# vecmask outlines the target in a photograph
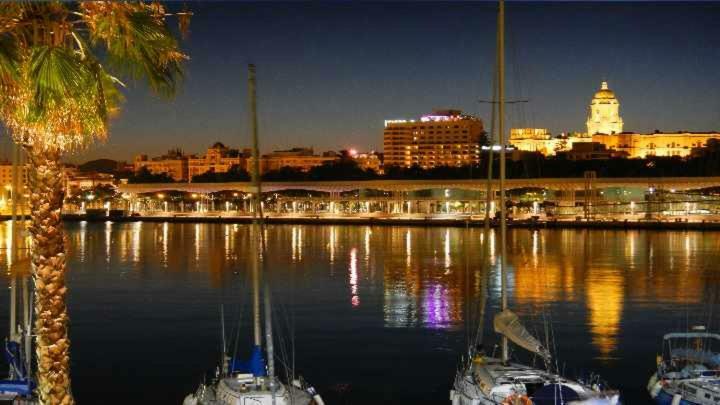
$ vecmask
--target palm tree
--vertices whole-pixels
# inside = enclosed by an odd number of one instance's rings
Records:
[[[167,12],[159,3],[105,1],[70,3],[58,1],[44,2],[23,1],[3,4],[0,8],[0,119],[14,140],[26,151],[31,169],[29,183],[31,217],[32,261],[34,267],[36,352],[38,364],[37,374],[39,397],[42,404],[72,404],[69,365],[68,317],[65,299],[67,288],[65,283],[66,259],[61,212],[64,194],[60,159],[67,153],[76,151],[107,135],[109,118],[115,115],[122,101],[120,77],[146,81],[151,89],[163,96],[172,96],[182,76],[182,64],[188,58],[180,50],[176,39],[166,24]],[[185,32],[189,22],[190,12],[177,13],[181,32]]]

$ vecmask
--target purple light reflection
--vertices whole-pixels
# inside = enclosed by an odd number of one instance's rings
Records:
[[[429,287],[424,293],[422,306],[423,312],[423,321],[425,325],[431,328],[436,329],[449,328],[451,317],[449,307],[449,292],[447,286],[437,284]]]

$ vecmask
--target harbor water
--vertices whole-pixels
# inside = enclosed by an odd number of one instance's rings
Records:
[[[485,239],[482,229],[325,225],[270,225],[267,229],[268,252],[264,271],[272,283],[280,374],[290,365],[321,392],[328,404],[446,404],[458,362],[477,326],[479,298],[484,287],[489,292],[484,344],[490,351],[497,341],[489,323],[499,304],[498,242],[494,233]],[[66,223],[69,262],[68,277],[73,390],[79,404],[177,404],[205,378],[210,378],[221,356],[220,305],[225,309],[226,330],[231,349],[245,355],[251,336],[249,288],[249,225],[237,224],[82,222]],[[622,393],[625,404],[650,404],[644,388],[653,370],[663,334],[701,324],[720,331],[717,313],[720,253],[720,233],[689,231],[514,229],[508,235],[508,273],[510,302],[532,331],[552,346],[557,367],[567,375],[599,374]],[[9,275],[0,277],[0,323],[7,326]],[[7,270],[9,235],[6,223],[0,226],[0,265]],[[491,263],[487,280],[482,277],[485,262]],[[484,243],[488,243],[489,260],[484,260]]]

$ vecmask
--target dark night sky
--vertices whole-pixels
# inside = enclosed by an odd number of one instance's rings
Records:
[[[246,63],[257,64],[262,150],[304,145],[315,147],[317,151],[350,147],[381,150],[383,119],[416,117],[438,107],[456,107],[488,120],[488,107],[477,105],[477,98],[489,98],[494,57],[496,2],[302,3],[255,3],[205,2],[188,4],[195,13],[191,35],[183,45],[191,57],[182,93],[170,103],[149,95],[142,86],[131,86],[122,115],[113,124],[110,139],[71,160],[101,157],[128,159],[141,151],[154,155],[179,145],[187,152],[200,152],[217,139],[232,146],[248,145],[246,99]],[[509,126],[547,127],[553,132],[584,129],[586,105],[604,77],[619,96],[626,131],[720,129],[720,33],[717,28],[720,17],[720,3],[507,3],[508,98],[530,98],[530,103],[508,109]]]

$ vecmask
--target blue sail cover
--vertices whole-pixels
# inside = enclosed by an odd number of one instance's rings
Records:
[[[32,384],[26,380],[0,380],[0,392],[5,393],[14,393],[20,396],[30,396],[34,388],[34,384]]]
[[[548,384],[535,391],[531,398],[534,405],[560,405],[569,403],[580,399],[579,395],[569,387],[561,384]]]
[[[27,380],[27,375],[24,364],[22,358],[21,347],[19,343],[12,341],[6,341],[5,348],[5,358],[7,362],[12,368],[14,372],[15,376],[18,380]]]
[[[34,387],[31,381],[29,381],[21,355],[21,347],[19,343],[11,341],[6,341],[5,348],[5,356],[7,363],[12,367],[15,380],[0,380],[0,392],[9,393],[14,393],[20,396],[30,396]]]
[[[230,372],[233,373],[239,372],[246,373],[250,373],[257,377],[267,376],[265,360],[260,346],[253,346],[249,359],[246,361],[242,361],[236,358],[232,359],[230,366]]]

